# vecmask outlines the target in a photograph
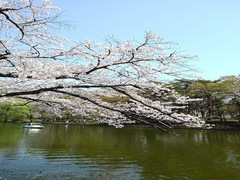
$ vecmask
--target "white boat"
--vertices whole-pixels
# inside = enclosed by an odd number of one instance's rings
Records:
[[[40,129],[44,127],[41,123],[30,122],[32,123],[27,123],[22,126],[24,128],[31,128]]]

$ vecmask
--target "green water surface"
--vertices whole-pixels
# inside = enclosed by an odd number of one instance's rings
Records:
[[[170,135],[153,128],[127,127],[120,129],[104,126],[57,125],[45,125],[44,129],[37,130],[25,129],[21,128],[22,124],[0,123],[0,179],[107,179],[211,179],[240,179],[240,131],[234,131],[193,130],[174,130],[179,136]]]

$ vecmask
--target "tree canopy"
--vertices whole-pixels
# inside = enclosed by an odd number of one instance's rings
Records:
[[[192,98],[199,98],[203,100],[197,101],[191,103],[188,108],[188,112],[193,115],[208,119],[220,119],[224,124],[227,119],[232,118],[236,120],[239,119],[240,111],[240,97],[239,99],[240,91],[239,93],[240,87],[240,76],[224,76],[217,80],[212,81],[208,80],[187,80],[183,79],[177,80],[173,83],[173,85],[177,91],[183,95],[188,96]]]
[[[0,120],[3,121],[7,122],[8,121],[21,121],[28,120],[32,118],[32,111],[31,113],[32,106],[31,104],[25,105],[25,102],[17,101],[13,103],[12,102],[2,103],[0,103]]]
[[[60,115],[61,109],[66,108],[77,114],[86,115],[90,112],[98,112],[96,119],[101,122],[120,127],[125,123],[132,123],[138,121],[145,123],[164,130],[164,126],[169,127],[170,122],[187,123],[193,126],[201,126],[202,122],[198,118],[179,112],[179,109],[185,108],[191,100],[187,97],[179,95],[172,87],[163,83],[155,83],[156,81],[161,82],[166,76],[182,78],[186,76],[192,69],[188,65],[188,61],[197,57],[185,55],[173,48],[177,43],[168,41],[152,32],[145,32],[144,38],[140,41],[133,38],[122,42],[112,38],[108,38],[101,44],[91,40],[80,41],[67,39],[56,33],[56,29],[62,24],[57,21],[59,15],[50,16],[51,11],[57,11],[60,9],[51,5],[51,0],[34,1],[18,0],[0,2],[0,75],[0,98],[1,102],[10,101],[17,99],[22,99],[32,102],[46,103],[53,109],[56,114]],[[111,103],[102,99],[103,96],[110,97],[115,97],[116,95],[124,99],[129,99],[126,102],[118,104]],[[143,96],[144,92],[154,96],[156,98],[148,98],[151,96]],[[67,95],[74,98],[63,98]]]

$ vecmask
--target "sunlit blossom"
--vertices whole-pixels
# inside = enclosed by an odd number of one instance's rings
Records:
[[[175,77],[184,77],[190,68],[184,64],[195,56],[182,55],[172,49],[169,49],[169,44],[174,45],[171,41],[164,41],[165,37],[161,37],[154,33],[146,31],[143,42],[139,42],[132,38],[124,42],[118,42],[117,40],[110,38],[104,43],[96,43],[95,41],[85,40],[82,42],[75,40],[70,40],[56,33],[49,25],[54,22],[54,18],[49,16],[49,10],[58,10],[60,9],[51,5],[52,0],[43,0],[40,4],[31,3],[31,1],[19,0],[16,3],[4,1],[0,2],[1,11],[7,14],[11,19],[6,18],[7,16],[2,13],[3,19],[0,25],[0,51],[1,63],[0,70],[1,74],[0,83],[0,102],[13,101],[12,97],[37,102],[45,102],[52,105],[49,109],[58,116],[61,117],[62,109],[69,109],[75,115],[80,115],[86,117],[92,114],[92,117],[101,122],[120,128],[127,123],[134,123],[140,121],[145,124],[147,119],[156,124],[164,124],[165,121],[172,122],[182,122],[187,123],[191,126],[199,126],[204,124],[197,118],[181,113],[177,113],[177,110],[184,108],[191,100],[187,97],[180,96],[172,87],[162,83],[166,76]],[[119,101],[109,102],[102,97],[115,99],[114,98],[118,97]],[[7,11],[8,6],[21,9],[17,11]],[[71,96],[71,98],[66,98],[66,95]]]

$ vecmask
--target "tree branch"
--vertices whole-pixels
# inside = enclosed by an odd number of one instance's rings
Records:
[[[0,14],[3,14],[7,20],[11,22],[12,24],[16,26],[17,30],[18,28],[20,32],[21,32],[22,36],[20,39],[21,41],[24,37],[24,33],[25,34],[23,30],[24,29],[20,27],[17,23],[12,20],[11,19],[5,12],[1,11],[0,10]]]

